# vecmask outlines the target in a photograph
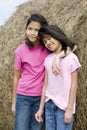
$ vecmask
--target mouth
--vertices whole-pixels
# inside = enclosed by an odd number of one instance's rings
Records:
[[[37,38],[34,36],[29,36],[29,39],[33,39],[32,40]]]
[[[28,36],[31,38],[37,38],[34,36]]]
[[[50,43],[50,44],[46,46],[50,49],[54,48],[53,47],[53,43]]]

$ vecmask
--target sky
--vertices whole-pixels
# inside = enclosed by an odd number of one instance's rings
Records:
[[[28,0],[0,0],[0,26],[4,25],[4,24],[12,14],[12,12],[13,14],[16,9],[16,7],[23,3],[27,1]]]

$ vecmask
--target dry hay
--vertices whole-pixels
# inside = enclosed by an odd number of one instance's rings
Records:
[[[61,0],[54,0],[56,1],[50,0],[32,0],[18,7],[17,11],[12,15],[1,30],[0,33],[0,53],[1,51],[0,58],[0,130],[12,130],[14,117],[12,115],[10,110],[11,106],[12,94],[12,85],[14,66],[13,67],[14,59],[14,51],[17,46],[22,43],[23,40],[25,36],[25,27],[26,21],[31,12],[35,12],[43,14],[48,20],[50,24],[56,24],[60,26],[67,34],[71,39],[77,42],[79,47],[77,53],[78,56],[82,65],[82,68],[79,74],[79,84],[77,98],[77,113],[75,117],[75,121],[73,130],[86,130],[87,116],[87,105],[86,107],[87,99],[87,57],[87,8],[87,1],[85,0],[65,0],[67,1]]]

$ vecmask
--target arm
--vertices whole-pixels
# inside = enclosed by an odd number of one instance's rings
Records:
[[[71,53],[71,52],[75,52],[77,48],[77,45],[74,45],[74,49],[73,47],[72,51],[70,47],[67,47],[66,54],[64,52],[64,56],[65,56]]]
[[[43,87],[42,92],[41,100],[39,109],[35,115],[36,120],[39,122],[43,122],[43,120],[41,116],[42,116],[44,110],[45,98],[46,90],[48,77],[47,75],[47,71],[45,69],[45,76],[44,83]]]
[[[76,45],[75,45],[72,51],[73,52],[75,52],[77,50],[78,46]]]
[[[63,50],[58,54],[56,55],[53,61],[52,67],[52,71],[55,75],[56,76],[57,76],[60,70],[58,64],[59,66],[59,63],[60,59],[69,54],[72,52],[73,52],[77,49],[77,45],[75,45],[72,51],[69,46],[68,48],[67,46],[66,54],[64,50]]]
[[[71,78],[71,87],[70,91],[68,104],[67,108],[65,112],[64,122],[67,123],[71,122],[72,118],[73,106],[76,99],[77,85],[77,77],[78,73],[76,69],[73,73],[72,71]]]
[[[21,75],[21,70],[15,70],[14,74],[13,85],[13,91],[12,104],[12,108],[11,108],[13,115],[15,112],[15,108],[16,98],[16,94],[17,86],[19,79]]]

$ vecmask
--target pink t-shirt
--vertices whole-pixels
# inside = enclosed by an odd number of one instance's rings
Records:
[[[40,44],[36,47],[32,49],[28,49],[30,48],[24,43],[18,47],[15,52],[15,69],[18,70],[22,70],[22,73],[18,83],[17,89],[17,93],[19,94],[31,96],[40,96],[42,91],[43,84],[44,78],[44,61],[47,55],[48,55],[48,51],[46,49],[42,49],[42,46]]]
[[[53,54],[55,53],[51,54],[48,56],[47,57],[45,60],[44,64],[48,72],[48,85],[46,91],[46,103],[50,98],[54,103],[54,104],[58,106],[60,109],[65,110],[66,110],[68,104],[69,98],[69,94],[71,86],[71,73],[76,70],[80,68],[81,66],[76,55],[73,53],[71,53],[67,56],[63,58],[62,57],[59,63],[60,71],[61,72],[57,75],[59,76],[55,76],[52,72],[52,65],[55,54]],[[75,113],[75,102],[73,108],[73,113]]]

